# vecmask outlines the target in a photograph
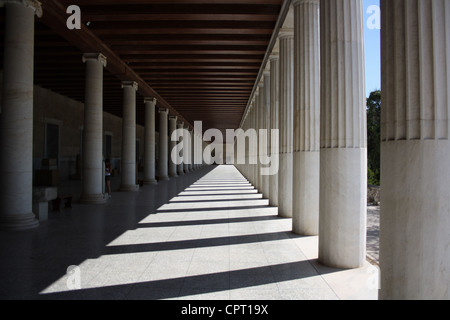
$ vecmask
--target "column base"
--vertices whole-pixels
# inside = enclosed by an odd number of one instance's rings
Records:
[[[280,168],[278,176],[279,177],[278,192],[278,202],[279,216],[286,218],[292,218],[292,196],[293,178],[292,180],[293,172],[293,153],[285,153],[280,155]]]
[[[178,176],[183,176],[186,174],[183,172],[178,172]]]
[[[119,191],[124,192],[138,192],[140,190],[140,186],[138,185],[121,185],[120,189],[119,190]]]
[[[91,205],[100,204],[105,204],[107,201],[107,199],[105,195],[103,194],[85,194],[81,196],[80,201],[81,204],[93,204]]]
[[[162,176],[164,177],[158,177],[158,180],[161,181],[168,181],[171,179],[167,176]]]
[[[15,231],[28,230],[36,228],[39,226],[39,222],[36,218],[35,213],[31,213],[27,214],[7,215],[0,215],[0,230],[11,231]]]
[[[172,178],[177,178],[178,176],[178,174],[177,173],[176,173],[169,174],[169,177]]]
[[[143,184],[146,185],[155,185],[157,184],[157,180],[155,179],[144,179]]]

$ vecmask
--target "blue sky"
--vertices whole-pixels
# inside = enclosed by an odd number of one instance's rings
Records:
[[[367,21],[374,15],[366,12],[370,5],[375,5],[380,6],[380,0],[364,0],[365,26],[365,50],[366,58],[365,56],[366,68],[366,96],[368,97],[372,91],[377,89],[381,89],[381,69],[380,46],[380,29],[369,29],[367,25]]]

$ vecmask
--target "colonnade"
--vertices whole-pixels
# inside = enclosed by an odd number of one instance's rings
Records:
[[[2,191],[0,195],[0,228],[10,230],[23,230],[38,227],[39,223],[32,211],[33,191],[33,104],[34,50],[34,15],[42,16],[42,7],[38,1],[30,0],[17,1],[11,0],[1,0],[0,5],[6,7],[5,16],[5,43],[3,71],[3,92],[2,96],[0,161],[2,165]],[[107,65],[107,57],[100,53],[86,53],[80,58],[86,64],[84,121],[83,128],[82,188],[80,202],[86,204],[105,204],[107,199],[103,191],[104,176],[103,161],[103,70]],[[156,172],[156,111],[158,100],[152,97],[145,97],[145,133],[144,184],[156,184],[160,181],[176,177],[200,168],[203,164],[193,164],[194,152],[188,150],[199,136],[192,134],[189,140],[187,135],[182,142],[183,152],[189,156],[184,158],[185,164],[176,165],[168,153],[178,144],[171,141],[171,136],[176,127],[188,128],[188,124],[180,121],[176,116],[169,115],[169,109],[159,108],[159,153],[158,172]],[[138,84],[131,79],[122,82],[123,100],[121,182],[120,191],[127,192],[140,191],[136,173],[136,111]]]
[[[242,129],[276,129],[280,130],[279,149],[271,138],[268,151],[259,150],[257,142],[247,146],[246,163],[237,165],[241,172],[270,199],[270,204],[278,206],[281,216],[292,217],[294,233],[319,236],[319,262],[333,267],[346,268],[360,268],[365,262],[367,162],[363,20],[362,0],[293,0],[293,25],[281,29],[278,48],[271,56],[243,119]],[[446,0],[381,0],[382,26],[382,173],[380,257],[381,277],[380,297],[384,299],[450,299],[450,199],[447,186],[450,176],[449,114],[450,110],[450,3]],[[39,225],[32,211],[33,90],[34,16],[42,14],[39,2],[30,0],[17,1],[1,0],[0,4],[6,7],[5,22],[5,50],[3,68],[3,97],[0,132],[0,176],[3,182],[0,197],[0,228],[17,230],[33,228]],[[101,53],[88,53],[83,56],[86,67],[86,98],[84,132],[83,181],[82,201],[88,203],[102,203],[106,201],[101,191],[103,180],[101,158],[103,69],[108,61]],[[192,164],[195,152],[183,152],[185,163],[175,166],[169,158],[169,133],[188,125],[169,115],[168,109],[159,109],[160,132],[159,173],[155,169],[155,117],[157,101],[151,97],[145,99],[146,119],[145,183],[155,184],[157,175],[160,181],[190,172],[200,166]],[[123,83],[124,98],[122,190],[137,191],[135,153],[135,121],[137,84],[131,80]],[[265,152],[273,155],[279,150],[280,171],[268,177],[259,174],[264,165],[259,163],[259,156]],[[183,143],[193,145],[200,139],[192,134],[190,139],[184,136]]]
[[[278,207],[280,217],[292,217],[292,232],[306,236],[319,236],[318,255],[320,263],[336,268],[360,268],[366,260],[367,180],[367,134],[365,90],[364,31],[362,0],[292,0],[291,7],[292,25],[286,24],[279,30],[278,43],[267,62],[257,84],[242,121],[242,129],[264,129],[266,124],[279,131],[278,149],[269,143],[269,152],[272,156],[279,149],[280,171],[269,177],[269,204]],[[382,24],[382,130],[380,248],[381,299],[450,299],[450,200],[446,182],[450,177],[449,115],[450,111],[450,3],[445,0],[432,2],[423,0],[381,0]],[[257,146],[248,145],[247,163],[236,165],[253,185],[266,195],[260,163],[256,161],[262,153]],[[262,92],[269,92],[269,113],[260,97]]]

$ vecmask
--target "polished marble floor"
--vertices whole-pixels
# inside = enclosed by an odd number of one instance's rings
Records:
[[[377,299],[377,291],[372,287],[373,267],[368,263],[363,269],[345,270],[328,268],[317,263],[318,237],[299,237],[290,232],[292,220],[278,217],[276,208],[268,206],[268,200],[264,199],[233,166],[209,166],[169,181],[164,181],[155,186],[146,186],[136,193],[115,192],[107,204],[98,206],[75,203],[73,209],[50,213],[48,221],[35,230],[20,232],[0,232],[0,299],[117,299],[150,300],[171,299],[194,300],[308,300]],[[114,180],[113,189],[117,188],[119,181]]]

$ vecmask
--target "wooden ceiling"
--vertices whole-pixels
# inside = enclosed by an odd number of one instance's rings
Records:
[[[238,128],[257,78],[281,11],[283,0],[71,0],[41,0],[44,14],[41,19],[37,19],[35,53],[35,83],[80,101],[84,101],[84,81],[85,67],[81,60],[82,52],[102,52],[108,59],[104,83],[104,111],[122,116],[121,80],[135,80],[140,86],[137,104],[137,118],[139,124],[143,124],[143,97],[148,96],[157,96],[159,106],[170,108],[171,113],[192,124],[198,120],[203,121],[203,128],[234,129]],[[81,8],[82,30],[67,30],[66,25],[67,15],[66,8],[70,5],[77,5]]]

